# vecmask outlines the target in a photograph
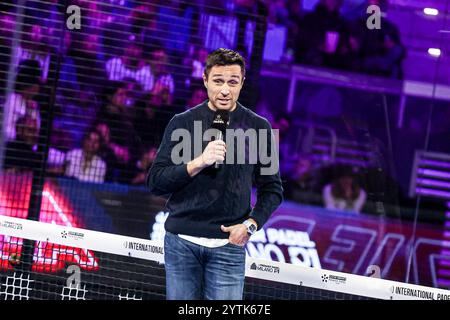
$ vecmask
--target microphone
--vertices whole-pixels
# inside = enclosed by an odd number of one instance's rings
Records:
[[[226,130],[226,129],[229,124],[229,111],[227,110],[220,110],[220,109],[216,111],[211,128],[217,130],[217,132],[215,136],[215,140],[220,140],[224,141],[224,137]],[[221,161],[216,161],[215,165],[214,163],[214,169],[218,169],[222,166],[223,162]]]

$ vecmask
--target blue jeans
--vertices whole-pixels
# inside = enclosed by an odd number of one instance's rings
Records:
[[[216,248],[210,248],[198,245],[183,239],[172,233],[166,232],[164,243],[166,279],[166,298],[169,300],[198,300],[202,299],[213,300],[241,300],[243,295],[243,291],[245,272],[245,248],[231,244]]]

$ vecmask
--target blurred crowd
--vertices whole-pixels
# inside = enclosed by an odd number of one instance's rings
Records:
[[[0,5],[0,76],[1,102],[6,136],[5,169],[11,171],[44,167],[36,165],[42,158],[39,138],[43,128],[51,133],[46,168],[50,174],[65,176],[88,182],[113,182],[137,185],[145,184],[145,175],[154,158],[166,124],[174,114],[196,105],[207,99],[202,80],[202,74],[208,51],[204,46],[204,35],[199,33],[200,16],[203,12],[228,14],[240,18],[253,16],[265,6],[268,22],[287,26],[288,34],[287,49],[294,49],[295,63],[356,71],[401,79],[401,62],[405,54],[396,26],[383,19],[383,29],[370,33],[365,25],[367,16],[349,21],[340,16],[341,0],[321,0],[313,11],[304,12],[298,0],[269,0],[199,1],[195,2],[110,0],[99,1],[75,0],[69,2],[82,8],[82,30],[70,32],[65,27],[65,7],[57,0],[38,1],[28,0],[25,5],[21,32],[17,30],[16,0],[5,0]],[[322,189],[324,206],[360,211],[366,197],[363,189],[355,184],[351,175],[316,186],[317,181],[304,169],[308,156],[299,158],[298,169],[288,187]],[[286,132],[290,125],[288,117],[268,117],[274,127]],[[376,4],[384,8],[385,4],[376,0],[368,0],[368,4]],[[51,124],[43,122],[42,118],[51,119]],[[43,117],[51,108],[52,116]]]

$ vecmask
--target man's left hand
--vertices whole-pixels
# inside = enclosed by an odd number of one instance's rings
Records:
[[[226,227],[222,225],[220,229],[224,232],[228,232],[230,233],[229,238],[229,242],[232,244],[240,246],[245,246],[249,239],[249,236],[247,231],[247,227],[243,224],[237,224],[230,226]]]

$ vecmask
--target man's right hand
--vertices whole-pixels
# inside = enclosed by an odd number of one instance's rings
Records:
[[[188,161],[187,168],[188,174],[192,177],[199,173],[203,169],[213,164],[217,161],[225,161],[226,146],[225,142],[221,140],[216,140],[208,143],[208,145],[200,156],[189,162]]]
[[[218,161],[225,161],[226,146],[225,142],[221,140],[217,140],[209,142],[202,155],[201,155],[203,163],[204,163],[205,167],[209,166],[213,164]]]

